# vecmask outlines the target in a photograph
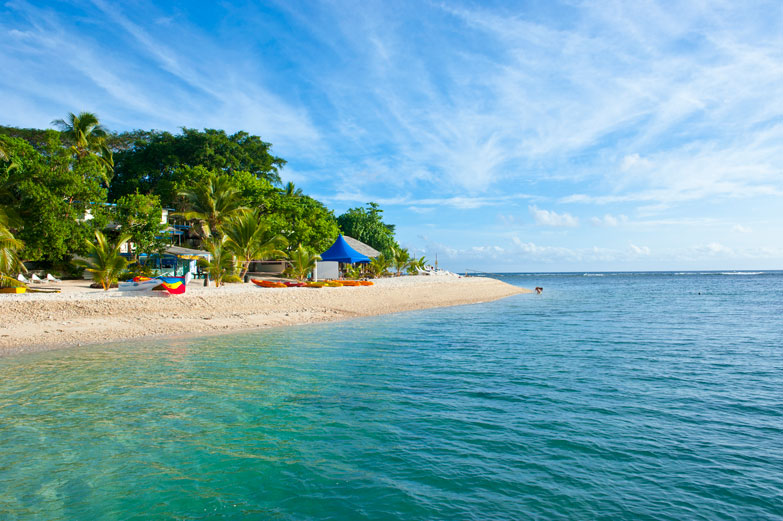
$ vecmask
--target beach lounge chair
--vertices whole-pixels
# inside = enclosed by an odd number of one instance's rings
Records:
[[[62,282],[61,279],[59,279],[53,276],[49,273],[47,273],[46,278],[45,280],[48,282],[54,282],[58,283]]]
[[[21,272],[17,277],[17,280],[25,284],[30,284],[31,282],[30,280],[25,277]]]
[[[38,274],[33,273],[31,277],[31,280],[33,283],[40,284],[44,282],[41,278],[36,275]]]

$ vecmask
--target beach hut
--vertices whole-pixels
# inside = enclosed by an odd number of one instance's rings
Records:
[[[142,253],[139,257],[140,261],[145,264],[149,264],[159,275],[174,276],[183,276],[187,273],[191,273],[195,278],[198,271],[197,264],[197,260],[200,258],[210,259],[210,255],[207,251],[191,249],[179,246],[168,246],[162,255],[155,253],[147,255]]]
[[[361,253],[352,247],[343,236],[340,234],[332,246],[320,255],[322,260],[317,263],[313,276],[314,280],[339,277],[339,263],[349,264],[366,263],[370,263],[370,257]],[[351,239],[353,241],[368,248],[378,254],[378,252],[358,241]]]

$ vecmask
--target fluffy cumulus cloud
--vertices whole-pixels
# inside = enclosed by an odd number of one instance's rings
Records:
[[[530,213],[533,217],[536,224],[541,226],[558,227],[577,227],[579,223],[579,219],[568,213],[558,213],[550,210],[540,209],[534,205],[528,207]]]

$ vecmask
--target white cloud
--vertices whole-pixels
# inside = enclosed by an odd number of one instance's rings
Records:
[[[711,256],[716,255],[734,255],[734,250],[720,243],[716,242],[712,242],[707,244],[695,246],[693,249],[693,251],[699,254],[707,255]]]
[[[610,214],[606,214],[602,217],[592,217],[590,220],[591,223],[596,226],[607,227],[615,227],[622,223],[628,223],[628,217],[622,214],[615,216]]]
[[[649,247],[643,246],[637,246],[631,243],[629,243],[630,250],[635,254],[638,255],[650,255],[651,251]]]
[[[636,154],[627,155],[623,158],[621,166],[621,170],[628,171],[638,169],[647,169],[651,167],[652,163],[647,159],[641,158],[639,154],[635,153]]]
[[[752,231],[752,229],[748,227],[739,224],[736,224],[732,227],[732,231],[745,234],[753,232]]]
[[[578,226],[579,222],[577,218],[567,213],[558,214],[557,212],[541,209],[534,205],[528,206],[528,208],[536,223],[541,226],[560,227],[573,227]]]

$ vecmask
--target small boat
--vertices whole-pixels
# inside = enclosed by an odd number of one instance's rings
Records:
[[[363,281],[359,281],[362,286],[370,286],[374,285],[373,281],[365,280]]]
[[[257,279],[251,279],[251,282],[260,287],[269,288],[285,288],[287,287],[285,283],[277,281],[272,281]]]
[[[340,281],[341,285],[351,287],[359,286],[363,285],[359,282],[361,281],[349,280],[342,280],[344,281]]]
[[[25,293],[27,289],[26,287],[3,287],[5,288],[0,288],[0,293],[5,294],[18,294]]]
[[[121,291],[145,291],[164,290],[171,294],[183,294],[186,290],[188,277],[172,277],[160,276],[153,278],[143,277],[137,276],[131,281],[118,283],[118,289]]]
[[[286,281],[282,283],[287,287],[305,287],[307,283],[301,282],[292,282]]]

